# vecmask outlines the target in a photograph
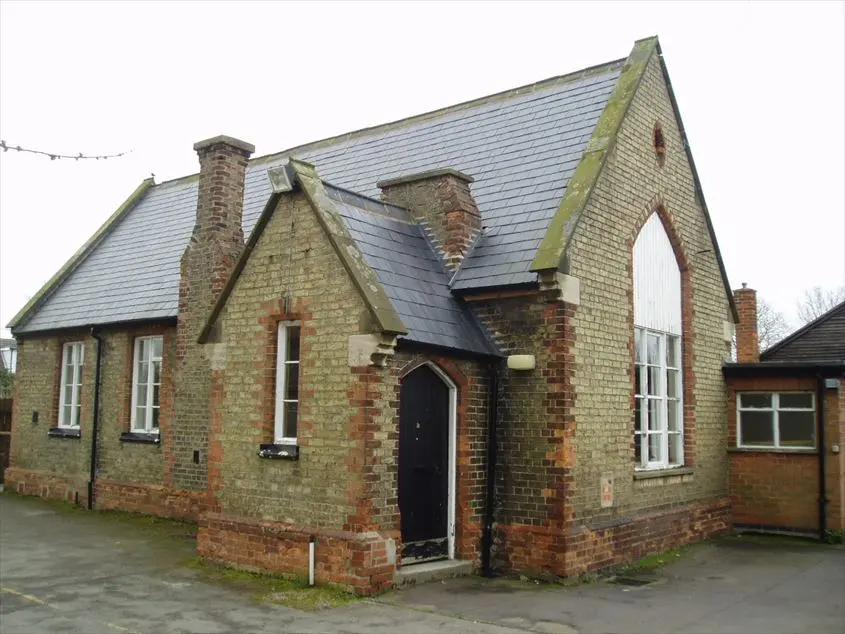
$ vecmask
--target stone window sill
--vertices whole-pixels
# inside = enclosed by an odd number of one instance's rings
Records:
[[[298,460],[299,456],[299,449],[298,445],[292,444],[260,444],[258,454],[258,458],[273,460]]]
[[[160,435],[156,434],[133,432],[125,432],[120,435],[120,441],[124,442],[144,444],[160,444]]]
[[[54,427],[48,430],[48,436],[56,438],[81,439],[81,433],[79,429],[65,428]]]
[[[793,454],[802,454],[817,455],[819,451],[815,448],[777,448],[747,447],[728,447],[727,451],[730,453],[770,453]]]
[[[634,480],[644,480],[658,478],[663,478],[692,475],[694,473],[694,469],[687,467],[682,467],[678,468],[659,469],[635,471],[633,477]]]

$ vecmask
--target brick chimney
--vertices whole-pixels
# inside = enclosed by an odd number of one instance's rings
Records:
[[[756,290],[748,288],[746,283],[742,283],[742,288],[734,291],[734,297],[739,319],[736,329],[737,353],[737,363],[757,363],[760,359],[759,342],[757,326],[757,295]]]
[[[198,335],[244,248],[242,224],[244,184],[248,159],[255,146],[227,136],[218,136],[194,144],[200,163],[196,217],[193,232],[181,260],[181,270],[176,348],[174,421],[171,429],[162,429],[165,451],[169,474],[173,486],[183,490],[204,491],[208,489],[207,462],[212,372],[206,349],[197,342]]]
[[[382,191],[383,200],[409,209],[415,220],[428,230],[444,253],[445,263],[450,270],[455,270],[460,264],[475,237],[482,229],[481,216],[469,189],[474,178],[455,170],[446,168],[382,181],[377,184]]]

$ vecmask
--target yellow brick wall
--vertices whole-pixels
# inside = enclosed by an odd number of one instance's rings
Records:
[[[727,485],[725,389],[720,368],[727,352],[723,338],[723,321],[728,318],[729,305],[702,210],[695,193],[693,179],[657,56],[650,61],[598,182],[569,246],[570,272],[581,280],[581,303],[575,312],[575,350],[574,401],[576,465],[573,501],[577,523],[585,525],[635,515],[648,509],[663,508],[726,495]],[[691,268],[694,351],[696,440],[694,473],[688,476],[634,481],[631,358],[629,349],[632,284],[630,266],[632,237],[656,198],[661,196],[666,209],[673,218]],[[600,478],[603,473],[613,473],[615,501],[613,508],[600,509]],[[654,122],[660,121],[667,149],[664,167],[659,167],[653,147]]]
[[[349,456],[361,454],[360,440],[350,436],[350,421],[357,410],[350,406],[350,392],[359,379],[352,374],[348,359],[349,336],[361,333],[369,313],[303,194],[283,196],[236,283],[220,319],[225,356],[225,370],[219,373],[225,396],[219,411],[219,429],[211,433],[220,449],[218,502],[222,514],[341,529],[354,512],[363,489],[360,479],[350,474]],[[304,314],[301,344],[299,438],[300,456],[299,461],[269,460],[258,458],[259,443],[272,443],[272,390],[267,394],[268,379],[272,383],[273,368],[268,366],[268,348],[274,328],[267,325],[290,283],[293,309]],[[295,222],[291,239],[292,217]]]

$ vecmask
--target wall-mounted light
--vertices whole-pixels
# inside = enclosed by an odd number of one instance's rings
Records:
[[[509,355],[507,361],[507,365],[510,370],[523,371],[533,370],[535,367],[535,355]]]

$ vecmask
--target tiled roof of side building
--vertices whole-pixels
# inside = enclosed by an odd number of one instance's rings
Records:
[[[450,291],[448,285],[449,275],[419,226],[404,209],[376,201],[326,184],[326,190],[335,203],[351,234],[368,264],[374,271],[395,309],[409,332],[401,338],[409,341],[484,354],[496,354],[497,350],[470,312]]]
[[[618,78],[624,59],[605,65],[409,119],[253,159],[247,169],[243,219],[245,236],[252,230],[271,192],[266,170],[286,162],[291,155],[315,164],[323,180],[370,197],[378,197],[377,181],[440,168],[453,168],[474,177],[473,192],[486,228],[451,285],[455,291],[533,282],[536,276],[528,269]],[[193,227],[197,198],[196,175],[153,186],[112,228],[33,313],[13,329],[18,333],[146,319],[174,318],[178,309],[179,262]]]
[[[762,362],[803,362],[809,364],[815,363],[836,362],[845,363],[845,302],[842,302],[819,317],[761,353],[760,358]]]

